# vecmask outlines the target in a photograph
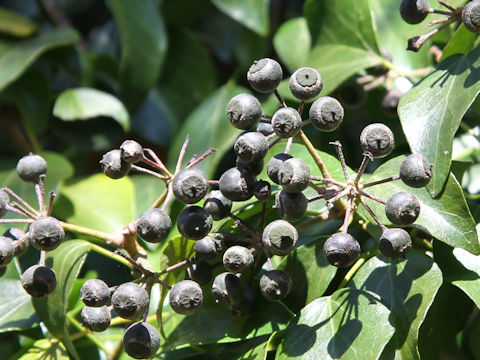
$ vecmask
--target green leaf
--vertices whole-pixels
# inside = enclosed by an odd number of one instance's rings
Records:
[[[389,321],[390,312],[381,302],[380,298],[376,295],[367,291],[346,288],[338,290],[330,296],[317,299],[307,305],[289,325],[284,334],[284,338],[278,349],[276,360],[295,359],[376,359],[380,354],[394,333],[394,329]]]
[[[26,353],[21,356],[18,360],[34,360],[43,359],[68,360],[69,357],[65,348],[62,343],[55,339],[42,339],[35,341],[33,345],[28,349]]]
[[[273,39],[274,48],[280,59],[287,67],[289,71],[293,73],[298,68],[304,66],[310,51],[311,43],[311,37],[305,17],[301,17],[288,20],[279,27]]]
[[[57,285],[55,289],[49,296],[42,298],[32,298],[32,302],[38,315],[51,334],[58,338],[60,338],[71,353],[76,354],[75,349],[69,336],[67,318],[66,314],[67,310],[69,296],[75,281],[90,249],[90,244],[83,240],[72,240],[63,243],[56,249],[48,253],[46,262],[55,272],[57,281]]]
[[[26,17],[25,17],[16,12],[7,9],[2,7],[0,9],[0,32],[5,34],[17,37],[27,37],[35,33],[38,29],[38,25]]]
[[[323,93],[329,94],[345,80],[354,74],[366,68],[379,64],[382,60],[378,46],[370,11],[368,0],[321,1],[307,0],[304,6],[304,13],[311,31],[314,46],[307,61],[307,65],[317,69],[322,76],[324,83]]]
[[[268,35],[269,27],[269,0],[212,0],[213,4],[229,16],[253,31],[264,37]]]
[[[76,88],[64,91],[60,94],[55,102],[53,110],[53,114],[57,117],[65,121],[85,120],[101,116],[111,117],[121,125],[125,131],[129,131],[130,125],[129,114],[123,104],[114,96],[108,93],[92,88]]]
[[[144,98],[148,91],[154,84],[160,72],[167,47],[167,36],[163,20],[160,14],[156,0],[108,0],[107,3],[112,12],[120,34],[122,49],[122,54],[120,66],[120,78],[121,92],[128,108],[136,108]]]
[[[402,191],[410,192],[416,196],[420,202],[421,206],[420,214],[413,226],[425,231],[437,239],[455,247],[460,247],[476,254],[480,253],[480,245],[475,227],[475,223],[469,210],[464,197],[462,188],[453,175],[450,175],[442,192],[437,198],[432,199],[426,188],[417,189],[408,187],[400,180],[370,187],[364,190],[368,193],[386,200],[396,193]],[[400,156],[381,165],[367,181],[373,181],[389,177],[398,174],[399,168],[404,156]],[[384,205],[366,198],[367,203],[383,223],[390,224],[384,212]],[[364,217],[373,221],[366,213],[362,206],[359,211]]]
[[[378,295],[382,301],[392,312],[392,318],[395,328],[395,333],[382,355],[384,358],[420,359],[417,347],[419,328],[425,317],[442,282],[442,272],[429,256],[411,249],[406,255],[406,259],[387,260],[382,257],[375,257],[366,262],[359,270],[350,283],[352,287],[372,292]],[[378,329],[377,324],[373,328]]]
[[[135,217],[139,217],[143,212],[150,208],[152,204],[156,201],[165,188],[165,183],[159,179],[154,177],[150,175],[134,175],[129,177],[133,184],[135,192],[134,196],[135,200]]]
[[[444,60],[450,56],[457,54],[467,54],[473,49],[476,38],[476,34],[466,29],[466,27],[462,24],[461,24],[451,39],[444,48],[442,55],[441,60]]]
[[[474,100],[480,90],[480,72],[476,70],[480,65],[480,46],[466,55],[454,55],[436,65],[433,71],[401,98],[398,110],[399,115],[405,135],[413,153],[422,153],[433,165],[433,177],[428,187],[433,197],[441,192],[449,173],[451,161],[453,139],[463,116]]]
[[[24,71],[41,55],[48,50],[58,47],[72,45],[78,41],[78,34],[72,29],[63,28],[54,30],[48,33],[42,34],[30,39],[19,41],[14,41],[0,40],[0,62],[2,65],[0,68],[0,90],[4,88],[21,76]]]

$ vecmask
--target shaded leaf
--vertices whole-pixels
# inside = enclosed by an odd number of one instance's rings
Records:
[[[294,72],[298,68],[304,66],[310,51],[311,43],[311,38],[307,23],[305,18],[301,17],[288,20],[279,27],[273,39],[273,43],[276,51],[281,61],[286,65],[290,72]]]
[[[262,36],[267,36],[269,29],[269,16],[268,12],[270,0],[212,0],[213,4],[219,8],[222,11],[248,28]]]
[[[455,33],[451,39],[444,48],[443,51],[441,60],[444,60],[450,56],[457,54],[466,54],[470,52],[473,48],[476,37],[475,33],[468,30],[466,28],[462,23],[458,28]]]
[[[64,360],[68,360],[69,357],[65,348],[62,343],[55,339],[41,339],[34,342],[32,346],[28,348],[27,352],[21,356],[18,360],[30,360],[47,359]]]
[[[5,8],[0,8],[0,33],[8,34],[9,35],[19,37],[26,37],[32,35],[39,29],[36,23],[14,11],[11,11]]]

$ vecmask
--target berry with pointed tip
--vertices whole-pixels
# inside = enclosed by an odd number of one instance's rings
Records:
[[[419,188],[423,187],[427,185],[431,179],[432,175],[432,169],[433,165],[421,154],[411,154],[404,159],[401,164],[399,174],[402,181],[407,185],[414,188]]]
[[[295,97],[301,100],[307,100],[311,99],[315,97],[319,94],[322,89],[323,85],[322,77],[320,75],[317,70],[309,67],[303,67],[298,69],[291,75],[289,83],[290,90]]]
[[[9,263],[10,263],[13,258],[15,255],[15,246],[13,240],[5,236],[0,236],[0,266],[5,266]]]
[[[107,284],[103,281],[99,279],[88,279],[82,286],[80,291],[81,299],[86,306],[93,307],[100,307],[106,305],[110,300],[110,290]]]
[[[122,341],[125,352],[130,356],[136,359],[146,359],[155,355],[160,345],[160,337],[155,327],[146,322],[137,322],[128,327],[123,336]]]
[[[42,251],[49,251],[53,250],[58,247],[65,237],[65,233],[63,228],[60,222],[55,218],[50,216],[46,216],[38,219],[31,223],[29,227],[29,235],[30,241],[35,248]]]
[[[397,115],[397,108],[400,100],[404,93],[397,89],[391,89],[386,93],[382,99],[381,106],[382,109],[385,114],[390,115]]]
[[[278,177],[279,183],[283,189],[289,192],[296,193],[300,192],[304,190],[308,187],[310,180],[310,169],[306,162],[299,158],[292,158],[283,162],[280,166],[278,173]]]
[[[181,171],[174,177],[173,184],[173,193],[176,199],[184,203],[188,204],[192,204],[197,202],[203,198],[206,194],[208,189],[208,181],[205,175],[201,170],[194,168],[189,168]]]
[[[262,275],[259,285],[263,296],[267,299],[271,301],[277,301],[285,298],[289,294],[291,287],[292,283],[291,278],[287,272],[280,270],[271,270]]]
[[[258,200],[263,201],[267,200],[270,196],[271,194],[271,186],[269,182],[262,180],[260,180],[255,182],[254,189],[254,195]]]
[[[382,234],[379,240],[379,249],[383,255],[389,258],[395,258],[404,255],[407,250],[412,246],[411,238],[409,234],[404,230],[400,228],[392,228],[390,229],[385,229]]]
[[[417,24],[423,21],[429,13],[430,5],[428,0],[402,0],[400,7],[400,14],[403,20],[409,24]]]
[[[296,193],[292,193],[282,190],[276,194],[275,199],[275,205],[273,206],[277,211],[279,215],[283,220],[292,221],[298,220],[302,218],[306,213],[308,206],[308,200],[302,192]]]
[[[199,284],[197,282],[190,280],[182,280],[172,286],[169,295],[169,301],[171,306],[174,311],[180,314],[187,315],[191,314],[200,307],[203,301],[203,294]]]
[[[21,256],[25,254],[28,249],[29,242],[28,239],[28,234],[27,234],[22,230],[18,228],[14,227],[13,227],[6,230],[3,235],[9,238],[13,241],[14,247],[14,256]]]
[[[298,240],[298,233],[294,226],[284,220],[275,220],[267,225],[264,230],[262,234],[262,241],[265,247],[270,254],[279,255],[285,255],[289,253],[295,246]]]
[[[212,284],[212,295],[215,302],[222,305],[235,305],[240,303],[243,297],[243,285],[240,279],[234,274],[228,272],[224,272],[216,276]]]
[[[259,132],[245,132],[238,137],[234,145],[234,151],[237,156],[241,159],[247,162],[251,162],[261,160],[264,158],[269,148],[269,144],[265,136]]]
[[[388,219],[394,224],[398,226],[406,226],[411,224],[415,222],[418,217],[420,213],[420,203],[418,199],[412,194],[408,192],[397,192],[388,199],[385,205],[385,212]]]
[[[108,307],[104,305],[105,306],[96,307],[84,306],[81,312],[82,324],[87,328],[92,331],[99,332],[106,330],[109,326],[111,321],[111,313]]]
[[[281,81],[283,76],[283,72],[281,67],[279,63],[273,59],[267,58],[262,58],[264,59],[257,60],[252,64],[247,73],[247,79],[251,87],[257,91],[262,93],[266,93],[273,92],[278,86]]]
[[[166,212],[162,210],[157,208],[153,208],[145,211],[139,218],[136,224],[137,234],[144,240],[151,243],[157,243],[162,241],[166,239],[171,230],[172,224],[171,220],[169,216]]]
[[[194,281],[202,286],[210,282],[212,275],[212,268],[209,263],[203,262],[196,262],[198,263],[193,263],[188,266],[186,270],[186,279]]]
[[[313,126],[317,129],[321,131],[329,132],[334,130],[339,127],[343,120],[344,116],[344,110],[342,106],[338,100],[332,97],[328,96],[324,96],[314,101],[309,111],[309,118],[312,122]]]
[[[375,123],[367,126],[363,129],[360,136],[360,140],[362,148],[366,151],[371,153],[375,158],[381,158],[387,156],[393,150],[395,143],[393,132],[385,125],[380,123]]]
[[[329,263],[337,267],[347,267],[354,263],[358,258],[360,254],[361,250],[360,245],[354,237],[347,233],[340,232],[334,234],[328,238],[324,245],[323,251],[326,258]]]
[[[16,169],[18,175],[23,181],[35,183],[39,181],[40,176],[45,175],[47,170],[47,164],[44,158],[39,155],[34,154],[30,154],[23,157],[19,160],[17,164]]]
[[[122,160],[128,163],[136,163],[142,160],[143,158],[143,149],[141,145],[137,142],[133,140],[127,140],[122,143],[120,147],[121,157]]]
[[[208,196],[205,200],[203,206],[205,210],[207,210],[214,220],[220,220],[226,218],[230,213],[232,206],[232,201],[228,199],[224,196],[220,190],[212,190]]]
[[[261,133],[265,136],[273,135],[274,131],[273,127],[271,123],[272,122],[260,121],[257,126],[256,131]]]
[[[462,21],[466,28],[471,32],[476,33],[480,33],[480,0],[473,0],[468,2],[463,9],[462,14]]]
[[[148,309],[149,301],[149,295],[139,284],[128,282],[121,285],[112,293],[111,302],[116,313],[121,317],[127,319],[134,320],[140,317]]]
[[[262,172],[264,164],[264,160],[262,159],[250,162],[247,162],[237,157],[236,160],[236,167],[240,169],[242,169],[248,173],[253,177],[257,176],[258,175]]]
[[[231,247],[226,250],[223,256],[223,263],[227,271],[234,273],[239,273],[245,271],[253,265],[254,259],[253,255],[251,251],[245,247],[237,245]]]
[[[189,206],[183,210],[180,214],[177,219],[177,227],[179,231],[184,237],[188,239],[197,240],[201,239],[207,235],[210,231],[213,224],[213,220],[211,216],[204,208],[197,206]]]
[[[236,128],[243,130],[248,130],[252,128],[261,119],[262,113],[262,108],[260,103],[257,98],[249,94],[239,94],[232,98],[229,102],[226,109],[227,115],[232,125]]]
[[[302,120],[300,115],[296,109],[289,107],[283,107],[276,111],[272,118],[272,126],[275,134],[281,138],[289,138],[295,135],[301,130]]]
[[[207,236],[195,242],[193,249],[195,252],[195,256],[196,260],[201,261],[207,261],[213,259],[216,255],[220,253],[222,249],[221,242],[209,236]]]
[[[4,216],[5,215],[7,211],[6,208],[9,203],[9,197],[7,193],[5,191],[1,190],[0,191],[0,218]]]
[[[102,159],[100,161],[101,169],[103,173],[112,179],[119,179],[127,175],[131,168],[131,164],[124,161],[121,156],[121,152],[118,148],[110,151],[103,155]]]
[[[231,168],[223,173],[219,180],[219,188],[223,195],[228,199],[235,201],[242,201],[247,200],[253,196],[254,177],[242,168]]]
[[[277,184],[281,184],[278,176],[279,170],[282,164],[287,160],[292,158],[292,156],[288,154],[284,153],[281,153],[276,155],[271,158],[270,159],[267,164],[267,174],[272,181]]]
[[[34,297],[43,297],[48,295],[52,293],[56,286],[56,276],[54,270],[46,266],[40,265],[34,265],[25,270],[22,276],[22,285],[25,291],[30,295]]]

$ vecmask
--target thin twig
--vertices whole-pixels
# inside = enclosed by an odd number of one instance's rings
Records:
[[[186,152],[186,150],[188,146],[190,140],[189,135],[187,135],[181,148],[178,158],[175,170],[175,174],[176,174],[180,171]]]
[[[276,88],[273,92],[275,96],[276,96],[282,107],[287,107],[286,103],[285,102],[277,90]]]
[[[132,170],[143,173],[147,174],[152,175],[165,181],[166,180],[169,178],[165,176],[153,171],[133,164],[132,163],[131,168]]]
[[[359,194],[360,194],[370,199],[378,202],[384,205],[386,204],[386,201],[373,195],[367,193],[361,190],[358,190]]]
[[[290,151],[293,141],[293,137],[289,137],[291,138],[288,138],[284,152],[286,154],[288,154]]]
[[[47,214],[45,215],[50,216],[52,214],[53,208],[53,203],[56,196],[56,193],[52,191],[50,191],[49,194],[49,201],[47,209]]]
[[[357,173],[354,183],[356,185],[358,184],[360,179],[364,172],[368,163],[368,161],[373,160],[373,155],[369,152],[364,152],[362,162]]]
[[[207,157],[216,151],[216,149],[214,148],[210,148],[199,157],[195,158],[196,159],[191,159],[189,163],[187,164],[185,168],[187,169],[192,167],[196,165],[206,158]]]
[[[372,210],[360,196],[358,198],[360,202],[373,219],[377,222],[378,226],[383,230],[387,229],[386,228],[386,227],[375,214]]]
[[[39,215],[39,212],[35,209],[22,198],[12,190],[7,187],[3,187],[2,190],[6,192],[10,195],[12,196],[24,206],[24,207],[37,216]]]
[[[311,176],[310,179],[315,181],[319,181],[328,184],[332,184],[343,188],[347,187],[345,183],[342,183],[333,179],[329,179],[321,177],[313,176]]]
[[[369,187],[385,183],[398,180],[400,179],[400,175],[396,175],[391,177],[375,181],[363,184],[361,184],[361,188],[363,189]]]
[[[144,155],[142,160],[153,167],[157,168],[163,172],[169,177],[172,178],[173,174],[169,171],[160,159],[155,153],[154,151],[148,148],[143,148]],[[146,152],[152,157],[154,161],[152,161],[149,159],[145,157],[145,152]]]

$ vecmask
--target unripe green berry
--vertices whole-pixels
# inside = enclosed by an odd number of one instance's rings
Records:
[[[198,240],[203,238],[209,233],[211,229],[213,224],[213,220],[211,216],[204,208],[197,206],[189,206],[183,210],[180,214],[177,219],[177,227],[182,236],[188,239]]]
[[[172,225],[171,219],[166,212],[162,210],[157,208],[153,208],[145,211],[140,217],[136,223],[136,227],[138,235],[144,240],[151,243],[157,243],[165,240],[170,232]]]
[[[245,132],[238,137],[234,145],[234,150],[236,155],[241,159],[247,162],[251,162],[261,160],[264,158],[269,148],[269,144],[265,136],[258,132]]]
[[[104,305],[105,306],[95,307],[85,306],[81,312],[82,324],[90,330],[97,332],[105,331],[109,327],[111,320],[111,313],[108,307]]]
[[[463,9],[462,16],[462,21],[466,28],[471,32],[476,33],[480,33],[480,0],[473,0],[468,2]]]
[[[244,271],[253,265],[254,259],[253,255],[251,251],[245,247],[237,245],[231,247],[226,250],[223,256],[223,263],[227,271],[234,273],[238,273]]]
[[[134,320],[140,317],[148,309],[149,301],[149,295],[141,286],[135,283],[129,282],[121,285],[114,291],[111,298],[111,302],[116,313],[121,317],[127,319]]]
[[[239,304],[243,297],[243,285],[240,279],[234,274],[228,272],[224,272],[216,276],[212,284],[212,296],[215,302],[222,305],[232,305]]]
[[[124,161],[121,156],[121,152],[118,148],[110,151],[103,155],[102,159],[100,161],[101,169],[104,174],[113,179],[118,179],[123,177],[128,174],[131,167],[131,164]]]
[[[254,194],[257,199],[261,201],[265,201],[266,200],[270,197],[271,193],[271,186],[269,182],[262,180],[260,180],[255,182],[254,189]]]
[[[279,183],[285,191],[296,193],[300,192],[304,190],[308,187],[310,180],[310,169],[308,165],[300,158],[292,158],[283,162],[280,167],[278,173],[278,177]]]
[[[354,237],[347,233],[340,232],[334,234],[328,238],[324,245],[323,251],[326,258],[329,263],[337,267],[347,267],[354,263],[358,258],[360,254],[361,250],[360,245]]]
[[[40,176],[45,175],[47,170],[47,164],[43,157],[39,155],[34,154],[30,154],[23,157],[19,160],[17,164],[16,169],[18,175],[23,181],[35,183],[39,181]]]
[[[45,217],[42,217],[30,224],[29,231],[29,235],[30,241],[35,248],[42,251],[49,251],[53,250],[59,246],[65,237],[65,233],[63,228],[60,222],[56,218],[49,216]]]
[[[281,138],[289,138],[295,135],[301,130],[302,120],[300,115],[296,109],[289,107],[282,107],[273,114],[272,121],[272,126],[275,134]]]
[[[385,125],[380,123],[375,123],[369,125],[363,129],[360,136],[360,140],[362,148],[366,151],[371,153],[375,158],[381,158],[387,156],[393,150],[395,143],[393,132]]]
[[[209,236],[207,236],[195,242],[193,249],[195,252],[195,256],[196,260],[201,261],[207,261],[212,259],[218,254],[219,254],[222,249],[220,241],[213,238]]]
[[[5,191],[1,190],[0,191],[0,218],[4,216],[5,215],[7,211],[6,208],[9,203],[9,197],[7,193]]]
[[[321,91],[323,86],[323,82],[321,77],[317,70],[309,67],[303,67],[298,69],[291,75],[289,83],[292,94],[297,98],[301,100],[308,100],[313,98],[317,96]]]
[[[125,352],[130,356],[136,359],[146,359],[155,355],[160,345],[160,337],[157,330],[153,326],[146,322],[137,322],[128,327],[123,336],[122,341]]]
[[[420,213],[420,203],[418,199],[412,194],[407,192],[398,192],[391,196],[387,201],[385,205],[385,212],[388,219],[394,224],[398,226],[406,226],[411,224],[415,222],[418,217]]]
[[[287,272],[280,270],[272,270],[267,272],[261,277],[259,285],[263,296],[267,299],[271,301],[277,301],[282,299],[286,297],[290,291],[292,283],[291,278]]]
[[[108,304],[110,300],[110,290],[107,284],[103,281],[99,279],[90,279],[85,282],[81,288],[80,292],[81,300],[89,307],[100,307]]]
[[[239,94],[232,98],[229,102],[226,109],[228,117],[232,125],[236,128],[244,130],[248,130],[252,128],[261,118],[262,114],[262,108],[260,103],[257,98],[249,94]]]
[[[430,7],[429,0],[402,0],[400,7],[400,14],[403,20],[409,24],[417,24],[421,22],[425,19],[428,14]]]
[[[343,120],[344,114],[344,110],[342,106],[339,101],[332,97],[328,96],[323,96],[314,101],[309,111],[309,118],[312,122],[312,125],[318,130],[327,132],[332,131],[339,127]]]
[[[133,140],[126,140],[120,145],[121,158],[124,162],[131,163],[136,163],[142,160],[143,158],[143,149],[141,145],[137,142]]]
[[[197,282],[190,280],[183,280],[173,285],[170,291],[169,296],[169,301],[171,306],[174,311],[180,314],[187,315],[192,313],[200,307],[203,301],[203,295],[202,290]]]
[[[379,240],[379,249],[383,255],[389,258],[395,258],[403,255],[412,245],[411,239],[409,234],[405,230],[398,228],[394,228],[390,229],[385,229],[382,234]]]
[[[281,165],[287,160],[292,158],[292,156],[288,154],[284,153],[281,153],[276,155],[271,158],[270,159],[267,165],[267,174],[272,181],[277,184],[280,184],[280,181],[278,175]]]
[[[195,203],[202,199],[206,195],[208,188],[208,181],[205,175],[200,169],[191,168],[180,171],[174,178],[173,183],[173,192],[176,199],[184,203],[189,204]]]
[[[46,266],[40,265],[34,265],[25,270],[22,276],[22,285],[26,292],[30,295],[34,297],[43,297],[48,295],[52,293],[56,286],[56,276],[54,270]]]
[[[6,266],[12,260],[15,255],[15,246],[13,241],[9,238],[4,236],[0,236],[0,266]]]
[[[432,169],[433,165],[421,154],[411,154],[404,159],[401,164],[399,174],[402,181],[407,185],[414,188],[419,188],[423,187],[427,185],[431,179],[432,175]]]
[[[263,58],[255,61],[249,69],[247,73],[247,79],[251,87],[257,91],[263,93],[268,93],[274,91],[278,86],[281,81],[283,76],[283,72],[281,67],[279,63],[273,59],[267,58]]]
[[[228,199],[224,196],[220,190],[212,190],[206,199],[205,199],[203,207],[212,216],[213,220],[219,220],[223,219],[229,215],[232,207],[232,201]]]
[[[289,253],[295,246],[298,240],[298,233],[294,226],[284,220],[275,220],[267,225],[264,230],[262,234],[262,241],[265,247],[269,253],[276,255],[285,255]]]
[[[223,173],[219,180],[219,188],[223,195],[228,199],[235,201],[242,201],[247,200],[253,196],[254,177],[243,169],[241,168],[231,168]]]
[[[18,228],[14,227],[8,229],[4,232],[3,236],[10,238],[13,242],[14,246],[14,256],[21,256],[25,254],[28,249],[29,242],[28,239],[28,234],[27,234],[22,230]]]
[[[212,268],[209,263],[203,262],[196,262],[198,263],[193,263],[188,266],[186,270],[186,279],[194,281],[202,286],[210,282],[212,278]]]
[[[277,211],[279,215],[283,220],[292,221],[298,220],[302,218],[306,213],[308,206],[308,200],[302,192],[296,193],[292,193],[282,190],[276,194],[275,199],[275,203],[274,207]]]

